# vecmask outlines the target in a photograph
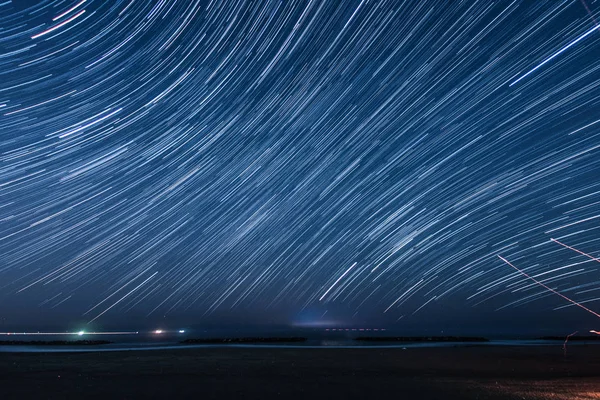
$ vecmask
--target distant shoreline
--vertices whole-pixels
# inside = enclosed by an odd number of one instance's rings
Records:
[[[600,335],[596,335],[592,336],[591,335],[589,336],[569,336],[568,340],[569,342],[574,341],[600,341]],[[549,340],[561,340],[565,341],[566,337],[554,336],[545,336],[535,339],[536,340],[540,340],[544,341]]]
[[[482,337],[469,337],[447,336],[412,336],[410,337],[406,336],[390,337],[378,336],[373,337],[358,337],[353,339],[356,341],[383,342],[405,342],[409,343],[418,342],[489,342],[490,340],[486,338]]]
[[[563,346],[565,338],[560,336],[549,336],[526,340],[495,340],[482,337],[442,336],[396,336],[362,337],[338,339],[316,339],[290,336],[292,337],[228,337],[192,338],[185,340],[160,341],[152,340],[142,340],[131,342],[125,342],[101,340],[56,340],[22,341],[18,340],[0,341],[0,352],[97,352],[195,349],[206,347],[226,347],[313,349],[362,349],[442,347],[470,347],[474,346],[495,347]],[[600,344],[600,339],[596,336],[583,336],[569,339],[569,345],[578,346],[584,346]]]

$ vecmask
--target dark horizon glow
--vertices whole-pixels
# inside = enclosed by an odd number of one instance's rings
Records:
[[[264,1],[0,0],[0,331],[34,328],[100,332],[175,327],[347,327],[370,326],[418,332],[530,331],[538,328],[569,333],[596,329],[600,298],[600,33],[598,1],[498,1],[442,2],[430,0]],[[508,270],[499,254],[523,271]],[[594,314],[579,312],[576,303]],[[555,293],[573,301],[567,305]]]

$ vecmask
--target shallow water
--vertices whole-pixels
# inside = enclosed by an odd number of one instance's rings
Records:
[[[261,343],[253,344],[226,343],[220,344],[183,344],[175,340],[167,341],[153,341],[149,340],[131,341],[121,341],[117,338],[106,338],[115,342],[109,344],[101,345],[59,345],[55,346],[35,345],[0,345],[0,353],[78,353],[101,352],[165,350],[211,348],[274,348],[293,349],[326,348],[330,349],[385,348],[432,348],[455,347],[494,346],[552,346],[563,347],[563,341],[537,340],[492,340],[488,342],[410,342],[406,343],[398,342],[387,342],[368,343],[350,340],[307,340],[306,342],[285,344],[280,343],[268,344]],[[576,346],[600,344],[595,342],[573,342],[568,344],[569,347]]]

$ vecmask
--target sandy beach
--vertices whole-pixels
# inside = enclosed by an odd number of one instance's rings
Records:
[[[569,346],[566,357],[560,346],[499,347],[481,346],[434,348],[304,349],[228,347],[172,350],[74,353],[0,353],[0,389],[2,399],[33,398],[45,399],[82,398],[126,399],[149,398],[234,398],[269,399],[337,398],[368,399],[379,398],[418,399],[600,399],[600,346]]]

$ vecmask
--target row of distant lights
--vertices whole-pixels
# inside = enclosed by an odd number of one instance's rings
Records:
[[[384,331],[387,329],[383,328],[336,328],[326,328],[325,331]]]
[[[158,330],[153,331],[153,333],[159,335],[164,333],[168,333],[167,331],[161,330],[160,329]],[[178,333],[183,334],[185,333],[185,330],[178,330]]]

